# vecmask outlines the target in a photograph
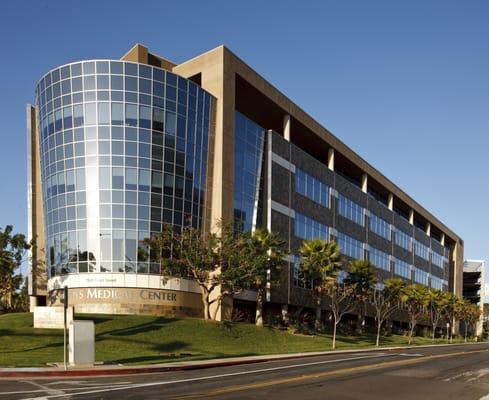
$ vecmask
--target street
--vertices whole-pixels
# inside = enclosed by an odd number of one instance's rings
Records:
[[[455,345],[447,347],[421,348],[406,350],[350,353],[244,365],[186,371],[90,378],[50,379],[16,379],[0,380],[0,399],[214,399],[278,399],[282,400],[337,399],[489,399],[489,343],[470,345]]]

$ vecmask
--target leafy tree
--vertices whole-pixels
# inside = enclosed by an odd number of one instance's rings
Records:
[[[459,299],[455,305],[455,312],[456,318],[464,323],[464,330],[465,328],[464,339],[465,343],[467,342],[468,328],[469,324],[471,325],[478,321],[480,314],[480,310],[477,305],[471,303],[466,299]]]
[[[15,295],[23,281],[23,277],[18,271],[26,256],[27,252],[32,245],[26,241],[25,235],[21,234],[13,234],[13,225],[7,225],[4,230],[0,230],[0,302],[5,310],[10,311],[13,309]]]
[[[187,278],[193,278],[197,283],[200,288],[204,311],[204,319],[210,319],[210,314],[211,294],[218,288],[218,283],[214,277],[218,268],[218,254],[217,249],[219,241],[217,236],[212,233],[203,234],[200,230],[192,227],[185,227],[179,234],[173,227],[168,225],[162,231],[145,240],[145,244],[150,248],[150,259],[161,263],[161,274],[165,282],[172,277]]]
[[[447,342],[452,343],[453,339],[453,324],[456,317],[457,309],[457,303],[459,299],[454,293],[447,292],[446,296],[447,302],[447,306],[444,310],[443,315],[445,321],[447,325]]]
[[[470,307],[468,314],[466,318],[466,322],[472,325],[473,329],[475,334],[477,330],[477,324],[479,321],[481,317],[481,311],[478,305],[476,304],[471,304]],[[467,328],[466,326],[465,335],[465,342],[467,342]]]
[[[414,330],[419,320],[424,316],[429,303],[429,299],[427,289],[425,286],[418,284],[412,284],[414,285],[409,285],[404,288],[401,294],[401,301],[408,315],[409,321],[409,329],[408,344],[411,345]]]
[[[311,240],[304,240],[299,252],[301,258],[300,271],[300,275],[303,280],[312,281],[314,298],[316,305],[315,329],[319,329],[321,325],[322,298],[325,290],[328,286],[330,282],[336,280],[336,275],[342,265],[342,260],[339,245],[333,241],[326,241],[317,239]]]
[[[247,280],[249,285],[255,288],[257,293],[256,304],[256,313],[255,322],[257,326],[263,326],[263,305],[265,298],[266,289],[268,283],[273,284],[277,279],[280,266],[284,264],[284,258],[286,254],[285,246],[285,242],[277,236],[264,229],[258,229],[253,232],[245,236],[245,245],[243,248],[242,257],[238,258],[244,269],[243,279]]]
[[[356,284],[346,283],[341,283],[339,279],[333,278],[335,279],[329,279],[324,286],[324,293],[328,298],[334,320],[332,345],[333,351],[336,347],[336,339],[337,327],[344,315],[352,312],[356,306],[355,298]]]
[[[435,343],[435,337],[436,329],[446,310],[449,305],[449,297],[446,292],[441,291],[436,289],[428,289],[429,305],[429,310],[430,320],[432,327],[432,342]]]
[[[354,295],[357,306],[358,317],[357,332],[362,333],[365,320],[366,308],[367,303],[373,292],[377,283],[376,267],[367,260],[355,260],[350,262],[349,267],[348,274],[345,280],[345,284],[350,284],[355,285]]]
[[[375,310],[375,319],[377,327],[376,346],[378,347],[380,343],[380,335],[383,324],[399,307],[400,299],[401,294],[406,285],[405,281],[398,278],[392,278],[386,280],[382,289],[373,289],[371,296],[371,303]]]

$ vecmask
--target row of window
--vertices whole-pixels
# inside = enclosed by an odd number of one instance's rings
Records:
[[[76,92],[80,90],[101,89],[133,90],[151,94],[151,84],[153,79],[153,93],[163,97],[166,89],[167,97],[176,98],[176,88],[185,95],[188,87],[189,94],[195,96],[198,92],[197,85],[192,82],[168,72],[158,69],[143,65],[117,62],[111,62],[110,71],[107,62],[97,62],[97,64],[108,66],[95,69],[95,67],[84,67],[96,64],[93,62],[85,62],[83,66],[83,77],[82,73],[81,64],[73,64],[54,70],[42,79],[36,89],[36,97],[40,98],[42,106],[61,95],[71,92]]]
[[[138,127],[147,129],[151,129],[180,137],[185,139],[186,133],[187,119],[183,116],[177,116],[177,114],[171,111],[148,106],[127,103],[109,102],[92,102],[72,106],[68,106],[47,115],[42,121],[41,126],[43,139],[59,131],[83,126],[104,125]],[[190,122],[195,122],[191,117],[195,117],[195,113],[189,115]],[[189,134],[193,134],[192,123],[189,126]],[[204,121],[205,128],[207,128],[208,121]],[[178,120],[178,130],[177,127],[177,118]]]
[[[448,282],[438,277],[431,275],[427,272],[412,266],[404,261],[395,259],[395,274],[410,280],[412,279],[412,272],[414,269],[414,282],[425,286],[429,286],[434,289],[443,290],[443,285],[447,286]],[[377,267],[390,272],[391,267],[389,255],[377,249],[370,247],[369,256],[369,261]],[[293,262],[294,266],[293,275],[294,285],[299,287],[308,288],[312,288],[311,282],[306,282],[300,278],[299,274],[300,268],[300,258],[296,256],[293,256]],[[352,249],[352,241],[345,235],[341,234],[341,240],[338,234],[338,242],[343,244],[345,248]],[[382,283],[378,288],[380,291],[383,287]],[[354,245],[358,246],[358,242]]]

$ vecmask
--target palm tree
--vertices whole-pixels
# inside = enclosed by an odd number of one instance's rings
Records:
[[[248,256],[246,257],[249,261],[250,270],[249,274],[251,281],[250,283],[255,287],[257,292],[256,305],[256,313],[255,322],[257,326],[263,326],[263,305],[265,298],[265,291],[268,283],[275,280],[279,268],[284,262],[283,260],[286,254],[285,247],[285,242],[277,236],[264,229],[257,229],[250,235],[247,248],[248,250]]]
[[[355,285],[354,295],[358,310],[358,315],[357,332],[362,333],[364,324],[367,302],[375,288],[378,280],[376,274],[376,267],[367,260],[355,260],[350,262],[348,274],[344,282],[347,284]]]
[[[336,276],[342,265],[342,260],[339,245],[333,241],[326,241],[319,239],[304,240],[299,251],[301,257],[300,272],[301,278],[312,282],[316,306],[315,328],[319,329],[321,325],[321,319],[322,299],[323,293],[328,282],[336,278]]]

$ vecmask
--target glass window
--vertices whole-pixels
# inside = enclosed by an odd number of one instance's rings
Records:
[[[443,268],[443,261],[444,257],[436,252],[434,250],[431,254],[431,260],[432,264],[433,264],[439,267],[439,268]]]
[[[308,240],[317,239],[321,239],[327,241],[329,240],[329,228],[325,225],[318,222],[313,219],[296,212],[295,216],[294,227],[295,236],[304,239]]]
[[[176,116],[174,113],[168,112],[166,113],[165,130],[168,134],[175,135],[176,131]]]
[[[154,130],[163,131],[164,115],[164,111],[157,108],[154,108],[153,111],[153,128]]]
[[[372,213],[370,215],[369,223],[369,227],[371,231],[384,238],[388,240],[391,240],[391,227],[389,223],[376,215]]]
[[[409,251],[412,251],[411,245],[412,241],[411,236],[402,231],[398,229],[397,229],[395,233],[395,243],[396,245],[405,249]]]
[[[112,124],[115,125],[122,125],[124,122],[124,116],[123,103],[114,103],[114,101],[111,105],[112,111]]]
[[[137,92],[138,90],[138,82],[136,78],[128,76],[126,76],[125,79],[125,89],[126,91],[130,91]]]
[[[303,171],[299,169],[296,169],[295,180],[295,191],[309,198],[317,203],[322,205],[325,207],[329,207],[329,192],[330,194],[329,186],[327,185]]]
[[[82,78],[80,77],[76,78],[73,78],[72,81],[72,92],[81,92],[83,89]]]
[[[443,283],[442,279],[439,278],[434,276],[431,276],[430,285],[430,287],[439,290],[443,290]]]
[[[423,244],[416,240],[414,242],[415,253],[417,256],[429,261],[429,248]]]
[[[66,190],[67,192],[71,192],[75,190],[75,175],[74,170],[70,170],[66,172]]]
[[[98,105],[98,123],[103,125],[110,124],[110,109],[109,107],[110,103],[106,102],[99,102]]]
[[[112,189],[123,189],[124,187],[124,169],[121,167],[112,167]]]
[[[73,124],[72,119],[72,107],[70,106],[68,106],[63,108],[63,123],[64,129],[68,129],[72,128]]]
[[[142,169],[140,170],[139,171],[139,190],[144,191],[148,191],[150,190],[151,180],[150,172],[151,171]]]
[[[100,90],[109,89],[109,76],[107,75],[98,75],[97,78],[97,89]]]
[[[112,75],[111,78],[111,89],[114,90],[123,90],[124,88],[124,84],[123,77],[118,75]]]
[[[126,120],[126,125],[133,126],[137,126],[138,113],[137,106],[132,104],[126,104],[126,117],[125,122]]]
[[[359,205],[343,195],[339,193],[339,203],[338,210],[339,214],[346,218],[347,218],[360,225],[363,226],[365,225],[364,218],[364,209]]]
[[[76,63],[71,65],[71,75],[74,76],[78,76],[82,74],[82,65],[80,63]]]
[[[126,168],[126,189],[133,190],[137,190],[137,184],[138,184],[137,180],[138,176],[137,169],[135,168]]]
[[[125,65],[121,62],[110,61],[110,70],[112,74],[123,74],[123,65]]]
[[[149,107],[144,106],[140,106],[139,111],[139,126],[143,128],[151,128],[152,123],[150,122],[152,121],[151,108]]]
[[[391,270],[390,261],[390,256],[386,253],[379,250],[371,246],[369,250],[369,261],[377,267],[386,271],[390,271]]]
[[[397,275],[405,278],[411,280],[411,265],[406,262],[403,261],[398,259],[395,259],[395,274]]]
[[[414,270],[414,280],[415,282],[423,285],[428,286],[429,280],[429,273],[426,272],[420,269],[415,267]]]
[[[342,253],[347,256],[354,259],[364,259],[364,252],[363,243],[341,232],[338,231],[337,242],[340,247]]]
[[[157,193],[161,193],[162,191],[162,173],[158,172],[152,172],[152,191]]]
[[[94,125],[97,123],[96,112],[96,103],[86,103],[85,106],[85,124],[88,125]]]
[[[95,76],[91,75],[89,76],[84,76],[83,81],[84,79],[84,90],[86,91],[91,90],[95,90],[96,88],[95,80]]]

